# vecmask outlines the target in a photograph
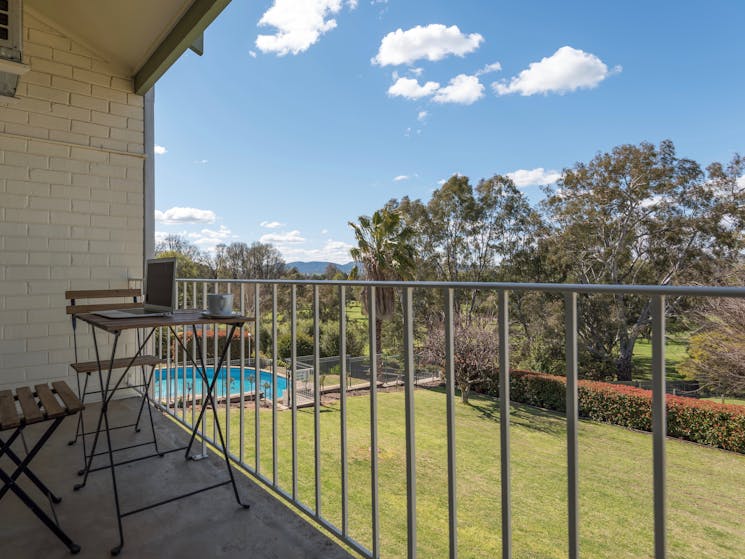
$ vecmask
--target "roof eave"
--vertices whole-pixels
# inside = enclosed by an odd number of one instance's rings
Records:
[[[229,4],[231,0],[195,0],[192,5],[134,76],[135,94],[144,95],[183,53],[191,46],[210,24],[224,9]]]

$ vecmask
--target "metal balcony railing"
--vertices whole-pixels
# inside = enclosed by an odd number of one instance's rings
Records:
[[[416,379],[414,309],[415,291],[440,290],[445,320],[445,358],[447,449],[445,464],[448,481],[449,558],[458,557],[458,530],[456,485],[455,358],[455,290],[474,290],[496,294],[499,344],[501,545],[503,559],[512,557],[510,458],[510,421],[509,374],[510,366],[509,299],[511,291],[551,293],[563,296],[566,339],[566,382],[568,555],[572,559],[579,557],[578,444],[578,294],[633,294],[651,299],[653,450],[654,557],[661,559],[666,556],[666,514],[665,297],[745,297],[745,288],[552,284],[253,280],[179,280],[179,305],[184,308],[206,308],[207,293],[230,292],[236,294],[236,311],[256,317],[240,329],[237,349],[227,358],[238,370],[238,393],[233,395],[226,379],[224,393],[217,393],[218,402],[224,399],[226,440],[231,441],[231,415],[238,412],[239,438],[237,454],[231,449],[231,458],[277,494],[300,509],[364,557],[379,558],[381,534],[378,462],[378,375],[381,369],[375,333],[375,289],[394,287],[400,294],[404,336],[401,374],[405,403],[405,421],[407,557],[417,557],[417,487],[414,392]],[[371,538],[369,547],[355,540],[350,533],[347,422],[348,357],[346,347],[347,316],[344,301],[349,290],[366,287],[368,315],[369,421],[371,499],[369,517]],[[321,425],[321,377],[313,371],[321,371],[320,344],[320,294],[321,290],[335,290],[338,298],[339,374],[339,469],[341,493],[341,522],[329,521],[322,508]],[[164,330],[156,343],[168,361],[153,395],[162,410],[187,426],[193,425],[199,392],[193,371],[189,379],[185,353],[170,341],[171,334]],[[298,487],[298,405],[302,405],[301,391],[314,410],[314,498],[310,503],[300,498]],[[299,363],[297,354],[298,292],[302,288],[308,297],[312,323],[313,363]],[[280,483],[278,472],[278,417],[279,413],[291,413],[291,483]],[[271,408],[272,472],[262,472],[261,446],[262,400]],[[291,336],[289,361],[282,362],[278,353],[278,324],[280,319],[289,321]],[[218,355],[219,335],[209,335],[210,329],[202,326],[202,352]],[[214,424],[210,432],[204,421],[200,430],[207,442],[219,447]],[[289,314],[284,307],[282,317],[278,309],[278,290],[289,291]],[[248,437],[254,437],[253,463],[246,461],[245,450]],[[262,348],[262,326],[271,333],[272,344]],[[283,378],[288,395],[282,399],[274,397]],[[246,414],[253,412],[253,433],[246,433]],[[259,361],[259,367],[249,354],[272,356]],[[230,408],[231,397],[238,403],[238,411]],[[243,405],[252,400],[256,403],[251,410]]]

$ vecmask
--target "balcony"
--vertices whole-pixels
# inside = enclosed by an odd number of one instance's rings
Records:
[[[239,484],[253,506],[249,511],[238,510],[225,488],[124,519],[126,553],[135,556],[241,556],[242,552],[281,557],[481,557],[562,557],[627,555],[637,557],[734,557],[743,541],[737,522],[745,484],[745,460],[741,455],[670,439],[665,434],[665,297],[744,297],[745,289],[626,286],[327,282],[321,281],[179,280],[179,299],[183,307],[203,307],[209,292],[233,292],[240,311],[259,317],[239,330],[230,356],[232,388],[224,374],[214,390],[232,461],[246,472]],[[494,297],[498,307],[495,345],[510,348],[509,298],[524,291],[554,293],[564,298],[567,357],[566,414],[556,414],[500,398],[474,395],[468,407],[455,401],[455,292],[475,289]],[[577,308],[579,294],[609,292],[634,293],[651,299],[653,306],[652,433],[639,433],[578,418]],[[67,437],[58,435],[40,470],[65,498],[56,510],[65,529],[79,536],[85,553],[100,553],[115,542],[115,526],[108,474],[95,472],[91,487],[72,493],[80,451],[65,446]],[[373,327],[367,329],[368,354],[354,362],[346,350],[346,293],[364,286],[372,302],[375,290],[393,286],[399,294],[403,334],[400,374],[384,374]],[[156,420],[166,448],[176,447],[194,421],[201,392],[190,376],[184,349],[164,330],[151,348],[167,359],[150,391],[160,413]],[[211,460],[197,467],[186,466],[178,453],[122,467],[123,502],[163,497],[188,485],[222,479],[214,424],[207,420],[199,427]],[[445,322],[443,387],[422,371],[416,349],[427,335],[413,314],[419,297],[440,295]],[[50,535],[40,533],[35,518],[3,503],[0,518],[22,518],[5,537],[17,557],[66,552]],[[335,294],[339,328],[338,385],[322,387],[322,376],[329,373],[320,355],[322,294]],[[205,327],[197,339],[176,333],[189,351],[203,351],[209,363],[219,351],[219,331]],[[299,316],[309,313],[313,324],[313,355],[307,364],[296,354]],[[277,330],[284,322],[292,337],[290,357],[279,355]],[[137,399],[117,401],[118,414],[133,413]],[[509,393],[510,375],[499,375],[499,394]],[[499,370],[509,370],[509,351],[499,351]],[[263,380],[255,382],[257,339]],[[270,344],[262,342],[261,330],[273,333]],[[63,457],[62,463],[49,463],[51,456]],[[88,529],[94,519],[100,529]]]
[[[134,557],[303,557],[314,556],[340,559],[350,557],[341,547],[245,476],[239,476],[239,488],[253,507],[246,511],[236,508],[230,487],[225,487],[125,519],[125,556]],[[78,478],[74,474],[81,464],[80,446],[68,447],[66,443],[74,437],[75,421],[67,419],[34,462],[33,469],[63,500],[54,508],[61,526],[83,548],[78,557],[99,557],[108,555],[108,550],[118,538],[110,476],[106,470],[93,473],[84,490],[72,491]],[[134,463],[117,469],[122,506],[129,509],[167,498],[189,486],[202,487],[225,477],[224,465],[217,454],[192,466],[183,460],[182,453],[171,453],[164,456]],[[3,501],[0,511],[3,556],[16,558],[51,557],[69,557],[69,553],[59,542],[18,499],[11,495]],[[166,418],[156,414],[155,422],[162,451],[182,446],[188,441],[188,433]],[[121,423],[137,414],[139,399],[130,398],[114,402],[112,420]],[[132,445],[146,440],[149,428],[136,435],[131,429],[114,431],[114,446]],[[142,448],[117,453],[117,460],[125,461],[145,454]],[[87,412],[94,416],[99,406],[92,404]],[[27,437],[33,441],[35,433],[29,427]],[[98,458],[104,464],[105,455]]]

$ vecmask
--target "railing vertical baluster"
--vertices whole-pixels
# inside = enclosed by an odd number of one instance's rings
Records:
[[[379,515],[378,474],[378,421],[377,398],[378,366],[377,354],[378,350],[376,335],[376,310],[375,303],[376,297],[374,285],[368,285],[367,292],[368,326],[370,354],[370,454],[371,476],[371,509],[372,555],[373,559],[380,559],[380,537],[379,533],[380,521]]]
[[[219,351],[218,347],[219,331],[219,326],[216,322],[212,324],[213,330],[213,369],[215,374],[219,375],[219,371],[214,371],[217,366],[218,357]],[[217,433],[217,424],[213,421],[212,440],[215,444],[218,440]],[[213,386],[212,401],[217,403],[217,397],[218,383],[216,381]],[[217,281],[214,284],[214,292],[215,294],[219,293],[219,285]]]
[[[405,396],[406,459],[407,505],[407,559],[415,559],[417,554],[416,505],[416,463],[415,440],[414,378],[415,374],[414,349],[413,300],[413,287],[403,287],[404,313],[404,338]]]
[[[166,395],[166,412],[171,414],[171,387],[172,371],[171,348],[171,333],[169,328],[166,332],[166,361],[167,367],[166,372],[167,376]]]
[[[231,366],[232,362],[231,358],[232,340],[228,340],[227,336],[230,329],[227,325],[225,325],[226,337],[225,343],[228,344],[228,348],[226,357],[225,388],[225,436],[224,440],[227,447],[227,451],[230,452],[230,448],[231,418],[231,394],[232,372]],[[232,285],[228,283],[226,286],[228,294],[232,293]],[[232,308],[231,306],[230,312],[232,312]]]
[[[245,446],[245,389],[244,385],[245,379],[245,361],[246,357],[245,353],[246,325],[245,323],[240,326],[240,367],[239,372],[240,394],[239,398],[240,402],[239,417],[239,461],[243,464],[245,455],[244,444]],[[240,304],[240,314],[244,317],[246,312],[245,299],[245,284],[241,283],[239,288]]]
[[[207,450],[206,439],[207,435],[206,418],[207,414],[206,413],[202,415],[201,433],[202,435],[201,448],[201,456],[207,456]],[[202,339],[201,350],[202,354],[200,363],[207,364],[207,324],[202,324]],[[207,309],[207,282],[202,284],[202,304],[204,309]],[[202,403],[204,400],[208,386],[200,376],[201,389],[200,394]]]
[[[653,388],[653,410],[652,414],[653,430],[653,474],[655,554],[655,559],[664,559],[666,555],[666,460],[665,452],[666,436],[666,408],[665,323],[665,295],[655,295],[652,299],[652,366]]]
[[[579,533],[578,466],[578,360],[577,337],[577,293],[565,293],[566,378],[566,410],[567,432],[567,468],[568,490],[567,500],[568,508],[568,554],[570,559],[579,559]]]
[[[291,411],[292,447],[292,499],[297,502],[298,469],[297,450],[297,413],[296,390],[297,354],[297,292],[296,285],[293,284],[291,290],[291,352],[292,368],[291,397],[292,407]]]
[[[321,467],[320,444],[320,403],[321,399],[320,388],[320,348],[319,285],[313,284],[313,333],[314,355],[314,426],[315,490],[315,512],[318,517],[321,517]]]
[[[510,559],[512,554],[511,505],[511,497],[510,462],[511,458],[510,443],[510,367],[509,344],[509,315],[508,311],[509,297],[507,290],[498,290],[499,356],[500,433],[501,480],[502,552],[503,559]]]
[[[272,442],[273,484],[276,488],[278,479],[278,448],[277,433],[278,429],[277,422],[277,368],[278,354],[277,337],[278,333],[277,322],[277,285],[273,283],[272,288]]]
[[[457,479],[457,471],[455,447],[455,353],[454,340],[455,336],[454,327],[454,292],[453,288],[446,288],[445,293],[445,358],[446,397],[447,451],[448,477],[448,503],[449,525],[449,559],[457,559],[457,503],[456,499]]]
[[[346,305],[345,307],[346,294],[345,285],[339,286],[339,298],[340,312],[339,316],[340,356],[340,410],[341,478],[341,493],[342,500],[341,504],[342,514],[342,532],[345,537],[348,535],[348,478],[347,455],[347,361],[346,334],[347,330],[346,319]]]
[[[190,423],[193,427],[196,417],[196,371],[192,364],[191,371],[191,395],[192,399],[191,408],[191,421]],[[197,283],[192,281],[192,308],[198,308],[197,303]],[[191,352],[194,357],[194,361],[197,362],[196,347],[196,336],[192,340],[192,350]],[[192,335],[196,332],[192,330]]]
[[[181,349],[182,361],[183,366],[182,367],[183,371],[181,377],[181,412],[182,420],[185,421],[186,415],[186,377],[187,357],[185,349]],[[182,308],[187,308],[187,287],[186,283],[183,283],[183,298],[182,300],[183,304]],[[181,329],[182,342],[186,345],[186,337],[187,327],[183,326]]]
[[[261,323],[260,314],[260,285],[255,283],[254,296],[255,325],[254,344],[255,360],[254,369],[254,384],[255,432],[255,470],[257,474],[260,473],[260,392],[259,388],[261,372],[260,353],[260,327]]]

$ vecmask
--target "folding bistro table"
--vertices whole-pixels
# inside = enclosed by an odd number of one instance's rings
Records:
[[[111,473],[120,543],[110,551],[112,555],[118,555],[124,545],[122,518],[171,502],[231,483],[237,503],[246,509],[250,506],[241,501],[237,488],[228,450],[220,424],[213,396],[213,390],[232,341],[235,330],[252,319],[245,316],[207,317],[199,310],[176,311],[169,316],[121,318],[112,319],[93,314],[80,314],[77,318],[91,325],[102,396],[101,408],[93,442],[93,448],[85,469],[85,476],[83,482],[75,486],[76,491],[84,486],[92,464],[101,431],[106,432],[108,461]],[[213,418],[222,448],[222,452],[229,476],[227,480],[128,511],[122,511],[120,507],[115,469],[122,464],[164,454],[160,452],[139,458],[115,464],[114,454],[118,449],[112,448],[108,414],[109,403],[126,376],[126,371],[112,387],[110,383],[115,363],[117,346],[121,333],[127,330],[150,329],[126,368],[128,370],[147,346],[156,329],[162,327],[168,328],[186,354],[206,387],[200,400],[200,414],[194,423],[188,446],[175,450],[185,450],[184,459],[198,458],[190,453],[207,406],[212,409]],[[205,365],[196,326],[215,323],[224,324],[229,327],[226,343],[210,376]],[[102,362],[99,352],[97,330],[113,335],[113,345],[108,362]],[[194,337],[199,364],[173,328],[191,326]]]

